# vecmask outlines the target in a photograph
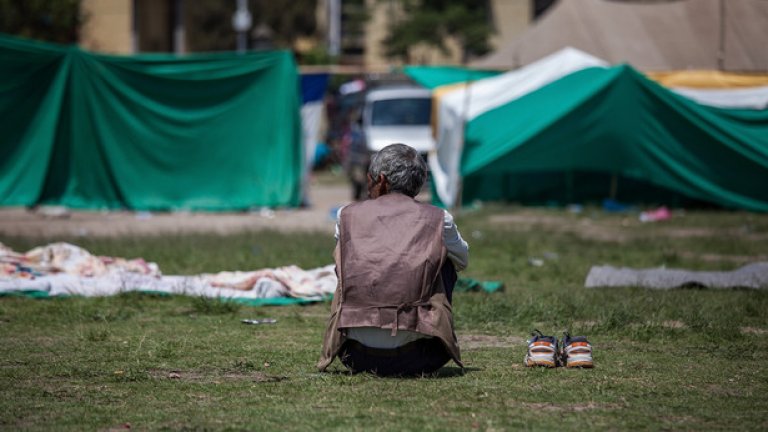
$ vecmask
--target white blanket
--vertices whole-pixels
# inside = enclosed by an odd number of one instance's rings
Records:
[[[109,296],[131,291],[149,291],[183,295],[226,298],[256,299],[286,297],[306,299],[317,299],[333,294],[337,281],[333,264],[307,271],[295,266],[249,271],[224,272],[186,276],[170,276],[162,275],[158,266],[140,259],[127,260],[119,258],[93,256],[87,251],[71,244],[55,243],[20,254],[0,244],[0,293],[24,291],[42,291],[51,296],[69,295],[92,296]]]

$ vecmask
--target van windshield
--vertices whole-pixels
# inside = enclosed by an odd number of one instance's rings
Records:
[[[376,126],[415,125],[429,125],[431,117],[431,98],[402,98],[400,99],[393,99],[374,101],[372,107],[371,125]]]

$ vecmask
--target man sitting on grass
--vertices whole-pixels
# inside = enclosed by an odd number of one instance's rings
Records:
[[[426,163],[414,149],[403,144],[391,144],[373,156],[367,175],[369,200],[348,205],[340,210],[337,218],[335,258],[338,281],[318,368],[323,372],[336,356],[353,372],[371,372],[380,375],[416,375],[433,373],[451,359],[461,366],[459,349],[453,326],[451,297],[457,271],[465,268],[468,261],[468,245],[461,237],[449,212],[415,200],[427,177]]]

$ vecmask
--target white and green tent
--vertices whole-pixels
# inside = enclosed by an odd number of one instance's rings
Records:
[[[438,148],[429,163],[435,178],[435,200],[449,207],[478,200],[499,200],[529,202],[580,202],[611,197],[624,201],[686,205],[692,202],[704,202],[729,208],[768,212],[768,110],[708,106],[676,93],[656,83],[626,64],[607,68],[600,60],[575,51],[565,51],[516,71],[471,83],[465,90],[443,96],[438,102]]]

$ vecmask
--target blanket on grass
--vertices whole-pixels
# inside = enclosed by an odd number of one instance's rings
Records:
[[[639,287],[657,289],[669,289],[687,287],[700,287],[720,289],[733,288],[768,289],[768,262],[760,262],[747,265],[732,271],[693,271],[678,269],[668,269],[664,268],[646,269],[618,268],[607,266],[593,266],[587,276],[584,286],[588,288],[605,287]]]
[[[289,266],[251,271],[232,271],[188,276],[162,275],[157,264],[140,259],[127,259],[92,255],[86,250],[74,245],[65,243],[55,243],[33,249],[21,255],[0,243],[0,295],[21,294],[43,297],[74,295],[85,296],[108,296],[133,291],[161,293],[229,299],[252,304],[285,304],[318,301],[329,297],[335,290],[337,281],[333,265],[307,270],[294,266]]]

